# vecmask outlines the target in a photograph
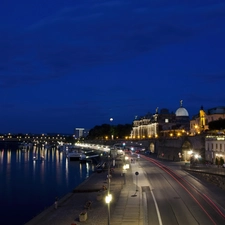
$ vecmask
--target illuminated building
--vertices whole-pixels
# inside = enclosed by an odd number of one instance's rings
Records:
[[[225,119],[225,107],[218,107],[212,108],[205,111],[202,106],[198,114],[194,116],[193,117],[190,122],[190,131],[192,135],[199,134],[209,129],[208,125],[209,123],[210,122],[222,119]]]
[[[75,134],[74,134],[76,139],[83,138],[81,137],[86,137],[88,135],[89,131],[84,128],[75,128]]]
[[[188,111],[183,107],[182,103],[182,99],[180,102],[180,106],[176,111],[175,113],[171,112],[170,113],[168,109],[162,108],[159,113],[157,107],[156,110],[155,114],[151,114],[149,113],[145,116],[138,118],[137,116],[133,122],[133,128],[131,134],[131,138],[150,138],[162,136],[178,136],[188,132],[190,128],[190,123]]]
[[[221,160],[221,157],[224,161],[225,157],[225,136],[223,135],[207,135],[205,139],[205,158],[206,160],[211,162],[215,164],[216,163],[216,159],[219,160]]]

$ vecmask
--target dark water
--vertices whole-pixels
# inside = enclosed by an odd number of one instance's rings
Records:
[[[43,148],[31,148],[26,151],[20,149],[16,146],[8,147],[4,146],[0,148],[0,202],[1,206],[0,213],[0,224],[2,225],[15,224],[20,225],[24,224],[48,207],[53,205],[56,195],[59,199],[70,192],[92,174],[94,170],[94,165],[90,164],[81,164],[76,161],[69,161],[63,153],[56,149],[47,150]],[[37,158],[37,161],[33,160],[34,154]],[[43,155],[44,160],[40,159]]]

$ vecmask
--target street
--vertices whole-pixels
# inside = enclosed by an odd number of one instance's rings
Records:
[[[224,191],[218,190],[210,185],[197,179],[182,169],[174,163],[159,161],[143,156],[136,161],[136,167],[132,166],[133,180],[136,180],[135,169],[139,172],[138,183],[139,189],[142,193],[144,217],[144,224],[174,225],[177,224],[181,225],[204,224],[225,224],[225,210]]]

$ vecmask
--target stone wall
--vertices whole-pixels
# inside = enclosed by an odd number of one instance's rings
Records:
[[[201,180],[203,179],[204,180],[220,188],[225,191],[225,177],[224,175],[208,174],[210,173],[200,172],[192,171],[188,170],[189,173]]]
[[[203,135],[198,135],[194,136],[186,136],[174,138],[164,138],[166,137],[158,138],[147,139],[133,140],[110,140],[104,141],[106,140],[100,141],[102,140],[89,141],[89,143],[92,143],[106,145],[112,145],[118,143],[126,143],[126,146],[138,146],[146,149],[147,153],[148,152],[154,153],[157,157],[175,161],[180,160],[184,160],[183,155],[184,151],[188,152],[186,151],[192,150],[199,153],[204,159],[205,153],[205,136]],[[150,145],[152,146],[151,148],[150,150]],[[182,158],[179,157],[181,156]]]

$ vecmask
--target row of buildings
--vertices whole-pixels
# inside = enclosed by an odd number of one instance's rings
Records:
[[[180,107],[174,113],[169,111],[169,110],[164,108],[159,111],[157,107],[154,114],[149,113],[144,116],[140,117],[136,117],[133,123],[133,128],[131,132],[131,138],[148,138],[162,136],[166,137],[167,136],[173,137],[182,135],[183,134],[190,135],[194,135],[199,134],[208,130],[209,128],[208,124],[212,121],[220,120],[221,119],[225,119],[225,107],[218,107],[212,108],[208,110],[204,110],[202,106],[198,114],[194,116],[190,120],[188,111],[183,106],[183,102],[181,99],[180,103]]]
[[[190,119],[188,111],[183,107],[183,102],[181,99],[180,103],[180,107],[174,113],[164,108],[159,111],[158,107],[153,115],[149,113],[147,115],[137,118],[137,116],[133,122],[133,127],[131,133],[131,139],[140,139],[164,137],[167,138],[177,138],[180,136],[194,136],[200,134],[204,134],[205,140],[205,158],[206,160],[215,162],[215,160],[220,158],[225,159],[225,136],[223,130],[217,131],[212,134],[212,132],[209,132],[209,122],[225,119],[225,107],[217,107],[206,110],[201,107],[198,114],[194,116]]]
[[[144,116],[134,118],[132,130],[130,136],[130,140],[142,140],[159,138],[170,139],[170,143],[173,138],[174,141],[180,137],[204,137],[204,141],[202,149],[204,149],[204,158],[209,161],[215,163],[216,159],[225,158],[225,138],[224,131],[209,132],[209,123],[213,121],[217,121],[225,119],[225,107],[217,107],[206,110],[201,107],[198,113],[190,119],[189,114],[187,110],[183,105],[182,99],[180,102],[180,106],[175,112],[171,112],[167,109],[163,107],[160,111],[157,107],[154,114],[148,113]],[[74,138],[77,139],[88,136],[88,130],[81,128],[76,128],[74,134]],[[190,158],[189,153],[194,152],[192,148],[190,143],[183,151],[180,156],[185,155],[184,160],[185,160]]]

